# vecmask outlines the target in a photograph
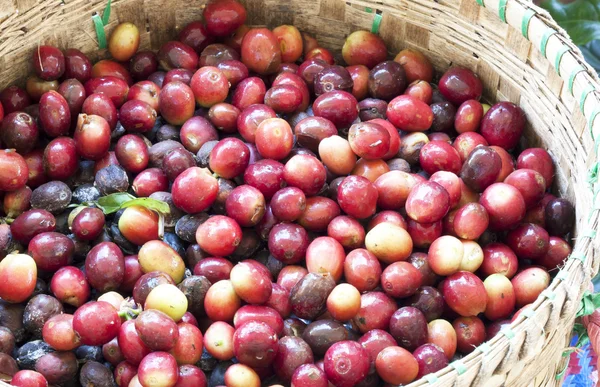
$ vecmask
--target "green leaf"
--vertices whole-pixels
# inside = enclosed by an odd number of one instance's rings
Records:
[[[134,196],[127,193],[122,192],[118,192],[106,196],[100,197],[97,201],[97,206],[107,215],[115,212],[122,208],[122,205],[132,200],[136,199]]]
[[[110,18],[111,12],[111,0],[108,0],[107,4],[104,10],[102,18],[102,21],[105,26],[108,24]]]
[[[137,198],[126,202],[121,205],[121,208],[124,208],[132,206],[141,206],[162,214],[167,214],[170,212],[170,208],[168,204],[162,201],[150,198]]]
[[[580,348],[582,347],[589,342],[589,337],[587,331],[587,330],[583,324],[579,323],[575,323],[574,326],[573,331],[577,336],[578,338],[575,347]]]
[[[586,316],[592,314],[596,309],[600,308],[600,293],[593,294],[589,292],[585,292],[582,299],[579,311],[578,310],[577,317]]]
[[[96,204],[106,215],[116,212],[121,209],[133,206],[142,206],[163,215],[170,213],[170,208],[168,204],[162,201],[150,198],[137,198],[134,196],[123,192],[112,194],[99,198]]]
[[[578,0],[565,4],[559,0],[545,0],[540,5],[548,11],[561,27],[565,29],[573,41],[577,45],[584,45],[595,39],[600,39],[600,0]]]
[[[596,72],[600,73],[600,39],[596,39],[583,46],[579,47],[582,52],[587,63],[593,67],[596,71]]]

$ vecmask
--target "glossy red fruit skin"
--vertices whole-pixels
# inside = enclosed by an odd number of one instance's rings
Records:
[[[507,150],[509,150],[517,146],[526,124],[526,118],[524,113],[521,108],[514,104],[509,102],[499,102],[492,106],[485,115],[481,122],[480,132],[490,145],[499,146]]]
[[[85,263],[86,278],[92,287],[102,292],[105,292],[118,289],[124,277],[124,257],[122,251],[115,243],[109,242],[102,242],[91,249],[86,258]]]
[[[475,274],[464,271],[460,271],[446,278],[443,283],[443,295],[446,302],[451,309],[460,315],[465,317],[476,316],[485,310],[487,303],[487,295],[483,283]]]
[[[484,257],[482,264],[480,267],[480,272],[486,277],[492,274],[499,273],[504,275],[510,279],[516,274],[518,267],[518,260],[516,254],[505,244],[493,242],[483,247]]]
[[[26,91],[17,86],[12,85],[6,88],[0,94],[0,103],[3,105],[4,113],[7,114],[18,111],[22,111],[31,105],[31,101],[30,97]]]
[[[265,104],[270,107],[276,112],[282,114],[288,114],[298,110],[302,103],[303,97],[301,90],[295,86],[289,85],[278,85],[270,88],[265,95]]]
[[[277,117],[275,111],[266,105],[262,104],[256,104],[248,107],[241,111],[237,119],[237,129],[246,142],[255,143],[255,134],[257,129],[261,122],[267,119]]]
[[[198,54],[189,46],[178,41],[169,41],[161,46],[157,54],[157,56],[160,66],[167,71],[173,69],[181,68],[193,71],[198,67]]]
[[[325,68],[329,67],[328,63],[321,59],[310,59],[304,61],[298,68],[295,73],[304,80],[308,87],[310,91],[314,91],[314,80],[317,74]]]
[[[90,95],[94,93],[100,93],[104,94],[111,99],[116,108],[120,108],[126,100],[129,89],[128,83],[119,78],[111,76],[106,76],[108,77],[95,78],[88,80],[84,85],[87,95]]]
[[[7,254],[0,263],[0,295],[5,302],[10,303],[21,303],[31,297],[36,287],[36,279],[38,272],[35,261],[30,256],[23,254],[19,254],[15,252],[17,254]]]
[[[375,213],[376,209],[378,194],[377,190],[373,184],[366,178],[359,176],[347,176],[342,182],[338,188],[338,203],[343,211],[349,215],[359,219],[363,219],[367,218]]]
[[[157,114],[155,110],[146,102],[138,100],[132,100],[125,102],[119,111],[120,122],[127,131],[131,133],[144,133],[149,131],[153,128]]]
[[[208,108],[216,104],[224,101],[227,97],[229,90],[229,83],[222,71],[215,67],[211,66],[204,66],[194,73],[191,80],[190,86],[194,94],[196,102],[201,106]]]
[[[201,21],[193,21],[186,25],[180,32],[178,36],[179,41],[191,47],[198,53],[202,52],[205,47],[214,42],[215,38],[210,34],[209,34],[204,25]]]
[[[102,116],[109,124],[111,130],[114,130],[117,124],[118,118],[118,112],[113,102],[106,94],[96,93],[87,96],[82,106],[82,113]]]
[[[422,223],[433,223],[439,221],[447,214],[449,207],[449,196],[447,191],[440,185],[434,182],[427,181],[416,185],[410,192],[405,205],[408,217],[416,221]]]
[[[173,349],[179,338],[179,331],[176,323],[167,315],[159,310],[149,309],[142,312],[135,320],[135,328],[142,341],[151,349],[155,351],[167,351]]]
[[[123,361],[116,365],[113,376],[118,386],[128,386],[133,377],[137,375],[137,366],[135,366],[126,361]]]
[[[90,291],[90,287],[83,272],[77,268],[72,266],[67,266],[57,270],[54,274],[50,283],[50,289],[53,295],[60,301],[66,304],[78,307],[84,304],[89,299]]]
[[[130,62],[130,72],[133,78],[139,81],[148,79],[149,76],[154,73],[158,70],[158,61],[154,52],[150,51],[140,51],[134,55]]]
[[[272,363],[277,355],[278,346],[277,335],[273,329],[268,325],[262,322],[254,321],[250,321],[236,329],[233,339],[234,351],[235,355],[241,363],[253,367],[266,367]]]
[[[187,85],[179,81],[175,81],[163,86],[159,95],[159,109],[162,116],[166,121],[173,125],[182,125],[193,116],[195,108],[194,94],[191,88]]]
[[[38,372],[30,370],[21,370],[13,375],[11,381],[11,386],[22,387],[48,387],[48,382],[44,376]]]
[[[241,26],[246,22],[246,8],[236,0],[213,0],[207,4],[203,11],[203,18],[208,34],[219,37],[225,37],[232,34]]]
[[[253,28],[248,31],[242,40],[241,49],[241,61],[251,70],[259,74],[271,74],[277,71],[281,63],[281,51],[276,36],[269,30],[265,28]]]
[[[354,386],[366,377],[370,367],[369,353],[359,343],[352,341],[342,341],[334,344],[327,350],[324,360],[324,369],[328,379],[331,382],[337,387],[350,387]]]
[[[326,118],[331,121],[338,129],[347,128],[355,121],[358,116],[358,103],[355,97],[351,94],[345,91],[335,90],[323,94],[316,99],[313,104],[314,116]]]
[[[72,240],[62,234],[54,232],[47,232],[36,235],[29,243],[28,248],[28,253],[36,262],[38,269],[46,271],[53,272],[71,263],[73,257],[75,246]]]
[[[433,113],[429,105],[415,98],[408,95],[401,95],[391,100],[388,105],[387,110],[387,119],[396,127],[404,131],[413,132],[421,132],[430,128],[433,122]]]
[[[191,167],[180,174],[175,180],[172,188],[173,202],[176,206],[184,211],[192,214],[202,212],[212,205],[216,198],[218,190],[218,181],[211,175],[209,170],[197,167]]]
[[[139,365],[143,358],[148,354],[152,352],[151,349],[146,346],[141,339],[135,328],[135,320],[124,321],[120,328],[117,337],[121,351],[127,362],[135,366]]]
[[[238,51],[230,46],[223,44],[219,43],[215,43],[207,46],[201,53],[199,60],[200,67],[209,66],[217,66],[221,63],[225,61],[232,60],[239,60],[239,55]]]
[[[48,211],[40,209],[32,209],[19,215],[10,226],[12,237],[23,244],[28,244],[34,236],[41,233],[54,231],[56,227],[56,221],[54,216]]]
[[[530,223],[522,223],[512,230],[506,235],[506,243],[515,253],[520,259],[529,259],[534,261],[543,258],[547,253],[549,246],[549,237],[548,233],[545,229],[538,225]]]
[[[371,291],[377,287],[379,283],[382,270],[381,265],[375,256],[366,249],[359,248],[351,251],[347,256],[344,262],[344,274],[346,281],[357,288],[361,292]]]
[[[546,189],[546,182],[542,175],[538,172],[531,169],[518,169],[512,173],[503,181],[506,183],[515,186],[521,193],[525,201],[527,208],[531,208],[541,201],[544,196]]]
[[[308,86],[304,80],[293,70],[287,71],[283,71],[278,74],[272,82],[272,86],[280,86],[287,85],[296,87],[300,90],[302,97],[302,101],[296,110],[296,112],[301,112],[305,111],[308,107],[310,103],[310,92]]]
[[[317,232],[322,232],[326,231],[328,225],[335,217],[339,216],[341,212],[338,204],[334,200],[321,196],[315,196],[311,197],[308,197],[306,201],[306,207],[297,222],[308,231]]]
[[[32,62],[34,70],[39,78],[48,81],[59,79],[65,73],[65,58],[61,50],[53,46],[42,45],[44,46],[38,46],[33,53]]]
[[[163,81],[163,86],[171,82],[175,81],[179,81],[184,83],[188,85],[191,83],[191,79],[193,75],[192,71],[185,69],[172,69],[167,72]]]
[[[274,215],[281,221],[288,222],[292,222],[298,219],[306,207],[306,198],[303,192],[299,188],[293,187],[285,187],[275,193],[270,203]]]
[[[240,114],[240,110],[236,107],[230,104],[226,103],[217,103],[210,108],[208,114],[209,119],[214,126],[218,129],[226,133],[238,133],[237,120]]]
[[[266,205],[264,197],[258,189],[248,185],[240,185],[232,190],[227,199],[225,205],[227,215],[235,220],[241,227],[252,227],[257,225],[264,215]]]
[[[396,301],[395,301],[385,293],[378,291],[374,291],[361,294],[361,307],[358,313],[353,319],[353,323],[359,328],[360,332],[364,334],[371,330],[376,329],[388,330],[390,323],[390,319],[398,307]]]
[[[269,234],[268,242],[269,250],[275,258],[289,265],[297,263],[304,259],[309,244],[308,235],[305,229],[297,224],[289,223],[279,223],[272,228]]]
[[[478,100],[480,99],[483,89],[482,83],[478,76],[468,69],[460,67],[453,67],[445,72],[439,82],[439,89],[444,97],[456,106],[460,106],[464,102],[471,99]]]
[[[100,116],[80,114],[77,121],[77,125],[73,137],[78,154],[83,158],[91,160],[99,160],[108,154],[110,146],[110,128],[108,122]]]
[[[149,160],[148,148],[141,136],[131,134],[127,134],[119,139],[115,147],[115,155],[121,166],[129,172],[135,173],[139,173],[147,167]]]
[[[332,53],[328,50],[322,47],[317,47],[305,53],[305,60],[318,59],[322,60],[329,64],[329,65],[333,65],[335,64],[335,60]]]
[[[66,100],[70,109],[71,115],[72,118],[76,117],[81,112],[83,104],[86,98],[85,88],[82,83],[75,79],[67,79],[61,83],[57,90]]]
[[[111,305],[102,301],[96,302],[92,301],[82,306],[74,312],[73,328],[80,338],[83,345],[102,345],[108,342],[118,335],[121,324],[121,321],[116,309]]]
[[[525,201],[519,191],[514,187],[508,184],[502,183],[494,183],[485,189],[479,201],[485,208],[488,213],[490,221],[490,229],[493,231],[498,231],[511,229],[521,221],[525,215],[526,209]]]
[[[572,249],[568,242],[563,239],[559,237],[551,236],[549,239],[548,249],[546,254],[543,257],[536,260],[536,263],[544,267],[549,270],[551,270],[557,267],[562,264],[565,260],[571,253]]]
[[[546,184],[546,188],[551,187],[553,182],[555,171],[554,163],[551,157],[545,149],[541,148],[527,148],[518,156],[516,168],[520,169],[527,168],[532,169],[540,173],[544,177]]]
[[[155,168],[149,168],[139,173],[133,181],[132,184],[132,189],[138,197],[148,197],[157,192],[164,192],[168,190],[169,186],[169,181],[166,174],[161,169]]]
[[[39,134],[39,130],[35,119],[28,114],[21,112],[12,112],[2,119],[2,115],[0,111],[0,140],[6,149],[15,149],[19,154],[23,155],[31,151],[36,145]]]
[[[408,262],[395,262],[388,266],[383,272],[381,276],[382,287],[387,294],[395,298],[403,298],[408,297],[415,293],[422,283],[422,276],[421,272]]]
[[[199,261],[195,266],[193,271],[194,275],[200,275],[205,277],[212,283],[214,283],[223,280],[228,280],[230,276],[231,269],[233,268],[233,264],[228,260],[224,258],[216,257],[208,257]]]
[[[163,166],[162,168],[170,182],[173,181],[183,172],[187,169],[195,166],[196,162],[192,154],[186,150],[182,149],[175,149],[168,152],[163,160]]]
[[[313,353],[308,344],[301,337],[287,336],[279,340],[277,357],[275,359],[273,363],[273,367],[278,377],[287,382],[291,381],[294,371],[303,364],[312,364],[314,360]]]
[[[24,158],[14,150],[0,150],[0,191],[13,191],[24,187],[27,182],[29,174],[29,169]]]
[[[127,101],[136,100],[142,101],[148,104],[152,109],[157,110],[159,107],[158,100],[158,96],[160,92],[160,88],[154,83],[150,81],[144,80],[137,83],[130,87],[127,97]],[[186,70],[179,70],[182,71],[188,71]],[[177,69],[172,71],[178,71]],[[191,73],[190,76],[191,79]]]
[[[60,137],[51,141],[45,148],[43,157],[45,173],[50,179],[61,180],[65,180],[72,176],[76,171],[78,167],[78,160],[75,140],[67,137]]]
[[[4,214],[8,217],[13,219],[31,207],[30,202],[32,194],[32,189],[27,186],[26,186],[14,191],[4,193],[3,206]]]
[[[451,172],[457,175],[460,173],[462,165],[459,153],[449,144],[447,142],[434,140],[424,145],[421,149],[419,156],[419,160],[424,171],[430,174],[440,171],[444,171]]]
[[[375,160],[383,158],[388,153],[391,142],[391,137],[388,131],[384,126],[374,122],[370,121],[355,124],[351,126],[348,135],[348,140],[353,152],[359,157],[366,160]]]
[[[65,79],[73,78],[78,80],[79,82],[84,83],[91,77],[92,64],[87,56],[79,50],[70,48],[64,51],[65,63],[65,70],[64,75]]]
[[[319,367],[313,364],[304,364],[295,369],[291,379],[292,386],[297,387],[328,387],[329,383],[325,374]]]
[[[149,386],[158,378],[163,379],[162,386],[175,386],[179,375],[179,369],[175,358],[171,354],[164,352],[154,352],[145,356],[140,363],[138,370],[139,383],[143,386],[145,385]]]
[[[324,139],[333,135],[337,135],[338,131],[331,121],[321,117],[306,117],[296,124],[293,130],[299,144],[304,147],[316,153],[318,152],[319,143]]]
[[[264,195],[265,199],[270,200],[276,192],[284,186],[284,165],[277,161],[269,159],[264,159],[248,166],[244,173],[244,182],[258,189]]]
[[[29,170],[27,185],[28,186],[33,189],[44,183],[48,181],[44,168],[44,162],[43,158],[44,152],[42,149],[38,149],[23,155]]]
[[[308,155],[295,155],[285,164],[284,171],[284,178],[288,185],[299,188],[308,196],[314,196],[321,190],[326,180],[326,171],[321,162],[315,157]]]
[[[228,179],[232,179],[237,176],[243,173],[248,165],[250,156],[248,148],[241,140],[234,138],[227,138],[220,141],[212,150],[210,155],[209,164],[210,169],[221,177]]]
[[[260,124],[257,128],[255,134],[255,145],[258,152],[262,158],[269,159],[282,160],[290,154],[293,146],[293,134],[290,125],[284,120],[280,118],[271,118],[263,121]]]
[[[384,42],[379,36],[367,31],[355,31],[347,37],[343,47],[342,48],[342,55],[347,65],[364,65],[370,69],[386,59],[387,55],[387,49]]]
[[[239,225],[232,219],[226,216],[219,215],[215,215],[202,224],[198,229],[196,233],[196,239],[201,248],[205,251],[215,256],[227,256],[233,253],[240,242],[242,237],[242,231]]]
[[[428,343],[419,347],[413,352],[413,356],[416,358],[419,370],[415,379],[419,379],[425,375],[434,373],[444,368],[448,365],[448,360],[442,349],[438,345]]]
[[[98,78],[106,76],[113,76],[121,79],[125,81],[128,85],[132,85],[133,81],[128,69],[119,63],[112,60],[103,59],[95,63],[92,68],[92,78]]]
[[[242,110],[254,104],[263,104],[266,91],[266,86],[263,80],[258,77],[248,77],[240,82],[236,87],[232,95],[231,103],[239,109]]]
[[[496,151],[490,147],[484,146],[479,146],[472,150],[465,160],[461,170],[460,175],[464,183],[470,188],[476,192],[481,192],[486,188],[496,181],[502,169],[502,159]]]
[[[42,128],[47,135],[51,137],[55,137],[68,134],[71,123],[71,116],[69,106],[64,97],[54,90],[43,94],[40,100],[40,121]]]
[[[208,387],[206,376],[203,371],[199,368],[195,366],[186,364],[179,366],[179,375],[176,383],[174,387]]]
[[[284,324],[282,316],[273,308],[267,306],[243,305],[235,314],[233,322],[236,329],[251,321],[256,321],[264,323],[271,327],[275,332],[275,333],[279,335],[283,332]]]

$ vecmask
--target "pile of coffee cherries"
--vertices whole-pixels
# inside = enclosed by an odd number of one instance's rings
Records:
[[[108,46],[111,57],[93,64],[82,51],[42,45],[32,52],[33,74],[23,88],[13,85],[0,92],[0,258],[0,375],[15,386],[177,387],[220,386],[369,387],[405,384],[439,370],[473,350],[508,324],[550,284],[550,274],[572,251],[567,239],[575,220],[573,204],[550,194],[556,167],[544,148],[527,148],[521,137],[526,125],[525,113],[513,103],[482,104],[483,83],[471,70],[455,66],[438,75],[424,54],[407,48],[390,61],[385,44],[377,35],[362,30],[349,34],[341,50],[342,63],[312,37],[287,24],[270,29],[247,27],[245,8],[235,0],[215,0],[205,6],[202,20],[190,23],[156,52],[139,51],[140,34],[136,26],[126,22],[113,29]]]

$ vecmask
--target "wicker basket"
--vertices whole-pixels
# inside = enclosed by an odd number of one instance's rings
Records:
[[[485,85],[485,97],[491,100],[507,100],[522,106],[532,127],[525,132],[530,145],[547,147],[556,162],[558,193],[576,203],[577,218],[575,250],[565,267],[559,271],[551,285],[535,303],[531,313],[524,313],[510,327],[466,357],[435,374],[414,382],[409,386],[560,386],[560,373],[567,361],[562,352],[567,346],[581,297],[592,274],[597,272],[600,259],[594,248],[599,244],[595,234],[600,203],[595,197],[600,190],[596,139],[600,140],[600,120],[595,119],[600,111],[600,97],[597,77],[567,36],[545,12],[522,0],[394,0],[345,2],[341,0],[245,0],[251,25],[269,25],[292,24],[314,35],[323,46],[338,52],[348,34],[355,30],[376,28],[393,55],[406,46],[424,51],[439,71],[453,64],[471,68],[479,74]],[[0,89],[14,83],[22,83],[30,70],[30,54],[38,44],[52,44],[64,49],[71,47],[80,49],[95,59],[107,56],[106,50],[99,50],[92,15],[105,9],[107,0],[0,0]],[[142,47],[156,49],[190,21],[200,19],[204,1],[174,0],[114,0],[109,21],[105,28],[107,35],[120,22],[128,21],[136,24],[142,32]]]

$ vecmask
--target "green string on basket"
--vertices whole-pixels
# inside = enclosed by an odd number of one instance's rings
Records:
[[[96,12],[92,15],[92,19],[94,23],[96,33],[98,40],[98,45],[101,50],[107,48],[107,38],[105,33],[104,28],[108,23],[110,18],[111,10],[111,0],[108,0],[107,4],[105,8],[101,18]]]
[[[371,28],[371,32],[375,34],[379,33],[380,26],[382,19],[382,15],[376,12],[375,13],[373,21]],[[365,11],[369,13],[373,13],[374,12],[372,8],[366,6]]]

